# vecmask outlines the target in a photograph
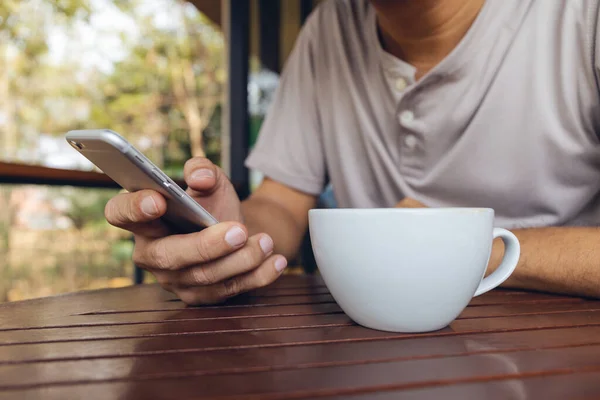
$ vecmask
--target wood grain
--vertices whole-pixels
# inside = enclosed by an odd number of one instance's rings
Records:
[[[139,361],[139,357],[109,357],[92,360],[84,359],[69,361],[51,361],[43,363],[0,364],[0,374],[8,383],[4,387],[31,385],[49,385],[63,382],[126,380],[135,376],[139,379],[164,378],[175,375],[180,376],[192,373],[196,375],[216,375],[226,373],[246,373],[264,370],[280,370],[298,368],[307,368],[334,364],[343,365],[417,359],[431,359],[472,354],[497,354],[528,350],[600,345],[600,327],[546,331],[526,331],[459,336],[421,338],[381,341],[376,340],[366,341],[310,342],[285,346],[230,348],[215,349],[209,352],[157,352],[145,357],[143,374],[132,370],[132,366]],[[590,336],[599,338],[590,341]]]
[[[314,398],[384,399],[393,398],[421,399],[430,398],[594,398],[600,394],[600,301],[520,291],[496,290],[474,299],[455,321],[442,330],[420,334],[391,333],[363,328],[349,319],[335,302],[320,277],[284,276],[273,285],[220,305],[205,307],[188,307],[155,285],[94,291],[0,305],[0,399],[21,398],[122,398],[126,399],[149,398],[279,399]]]
[[[233,396],[250,399],[313,398],[334,395],[389,390],[412,389],[468,383],[537,377],[551,378],[560,375],[600,371],[600,346],[559,349],[526,351],[495,355],[481,354],[430,359],[328,366],[317,366],[309,368],[296,368],[285,370],[274,370],[246,373],[224,373],[217,375],[206,375],[190,374],[162,379],[153,378],[127,381],[126,392],[128,398],[192,398],[199,396],[206,398],[229,398]],[[119,385],[123,382],[105,382],[95,390],[114,391],[113,385]],[[133,365],[133,370],[141,371],[146,368],[145,362]],[[88,386],[85,390],[94,390],[84,383],[76,385],[61,385],[66,387]]]

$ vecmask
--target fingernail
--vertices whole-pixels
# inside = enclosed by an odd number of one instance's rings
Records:
[[[273,250],[273,242],[271,238],[267,235],[264,235],[259,241],[260,246],[264,254],[266,255],[270,254]]]
[[[228,231],[225,236],[225,239],[228,244],[233,247],[237,247],[245,243],[246,239],[246,235],[244,231],[239,227],[235,226]]]
[[[152,197],[145,197],[141,202],[141,210],[147,215],[152,216],[158,214],[158,209],[156,203]]]
[[[277,271],[277,272],[281,272],[285,269],[287,265],[287,261],[286,258],[282,257],[279,257],[275,262],[274,264]]]
[[[210,178],[214,178],[214,174],[212,170],[208,169],[200,169],[192,173],[191,178],[192,180],[199,181]]]

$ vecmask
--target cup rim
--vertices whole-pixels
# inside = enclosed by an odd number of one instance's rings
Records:
[[[494,209],[483,207],[444,207],[422,208],[351,208],[347,207],[345,208],[315,208],[309,210],[309,214],[358,214],[356,213],[365,214],[394,213],[397,214],[426,214],[451,213],[487,213],[485,214],[494,213]]]

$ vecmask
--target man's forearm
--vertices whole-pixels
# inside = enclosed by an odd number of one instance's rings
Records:
[[[261,233],[267,233],[273,238],[275,246],[275,252],[284,256],[289,259],[295,257],[297,253],[305,231],[284,208],[274,202],[265,199],[252,197],[242,202],[242,213],[244,218],[244,222],[249,231],[250,235]]]
[[[549,227],[545,228],[519,229],[511,230],[519,239],[521,246],[521,254],[519,263],[513,275],[504,283],[504,287],[534,290],[582,296],[600,297],[600,228],[594,227]],[[494,243],[488,274],[499,265],[503,255],[503,244],[497,239]]]

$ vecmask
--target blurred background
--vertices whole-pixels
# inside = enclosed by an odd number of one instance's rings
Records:
[[[109,128],[122,134],[172,177],[181,178],[185,160],[198,155],[206,156],[226,170],[243,198],[260,182],[260,175],[243,167],[243,160],[255,140],[277,84],[281,68],[304,21],[317,2],[301,0],[195,0],[1,0],[0,5],[0,303],[87,289],[123,286],[135,283],[136,275],[131,260],[133,244],[130,234],[107,225],[103,214],[105,203],[119,190],[64,141],[64,134],[71,129]]]

